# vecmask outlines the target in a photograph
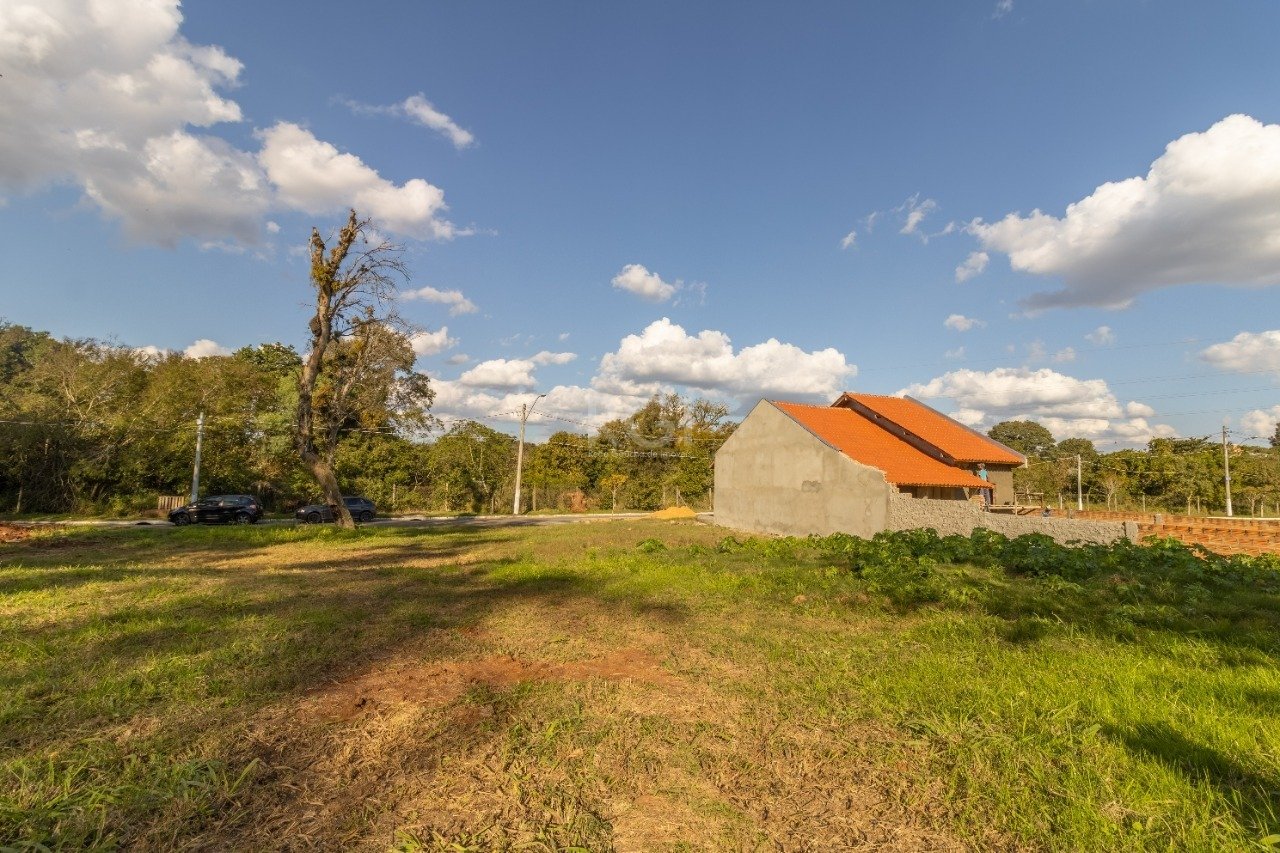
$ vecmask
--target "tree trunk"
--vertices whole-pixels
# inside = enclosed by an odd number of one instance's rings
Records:
[[[343,499],[338,482],[332,468],[322,456],[312,453],[303,453],[303,460],[311,471],[324,493],[325,502],[334,508],[335,522],[340,526],[347,529],[355,529],[355,522]]]

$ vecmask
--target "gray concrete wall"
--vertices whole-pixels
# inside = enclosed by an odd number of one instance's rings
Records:
[[[1013,468],[1006,466],[988,465],[988,478],[994,489],[994,504],[1013,504],[1015,496],[1013,477]]]
[[[842,532],[869,537],[886,526],[890,493],[894,491],[879,470],[856,462],[826,443],[770,403],[761,400],[716,454],[714,504],[716,524],[749,532],[801,536]]]
[[[985,512],[977,505],[966,502],[920,499],[897,493],[890,496],[886,529],[901,530],[933,528],[941,535],[957,534],[967,536],[977,527],[992,529],[1012,538],[1027,533],[1043,533],[1064,544],[1072,541],[1106,543],[1121,539],[1138,540],[1136,523],[1088,521],[1058,517],[1020,516]]]

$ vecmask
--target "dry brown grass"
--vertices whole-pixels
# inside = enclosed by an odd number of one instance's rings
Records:
[[[885,730],[840,730],[794,714],[758,689],[755,666],[719,659],[659,623],[578,602],[534,601],[514,606],[453,638],[466,652],[433,660],[433,642],[373,663],[294,702],[274,706],[246,724],[242,755],[262,768],[236,814],[190,842],[243,849],[385,849],[398,839],[407,846],[444,850],[454,843],[481,849],[548,849],[589,839],[588,849],[631,850],[954,850],[962,846],[929,824],[927,792],[914,791],[883,758],[894,737]]]

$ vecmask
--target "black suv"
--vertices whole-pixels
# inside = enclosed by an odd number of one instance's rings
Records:
[[[249,524],[258,522],[264,513],[258,499],[249,495],[220,495],[207,497],[196,502],[170,511],[167,519],[172,523],[179,526],[194,523],[228,523]]]
[[[296,521],[303,523],[310,523],[333,522],[335,518],[335,512],[336,507],[324,504],[314,504],[301,507],[295,513]],[[345,496],[343,501],[353,518],[358,521],[365,522],[372,521],[376,513],[375,504],[367,498],[352,496]]]

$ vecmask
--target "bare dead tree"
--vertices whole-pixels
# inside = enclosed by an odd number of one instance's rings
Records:
[[[393,303],[397,282],[409,278],[400,247],[373,235],[371,223],[351,210],[347,221],[334,238],[329,247],[315,228],[309,242],[311,282],[316,292],[315,312],[311,320],[309,348],[302,365],[298,385],[299,397],[293,440],[302,461],[311,471],[329,504],[336,506],[336,521],[343,527],[354,528],[354,521],[343,501],[332,462],[340,434],[370,401],[369,394],[380,395],[384,406],[396,395],[395,371],[412,367],[412,351],[406,335],[398,330]],[[424,376],[415,384],[431,403]]]

